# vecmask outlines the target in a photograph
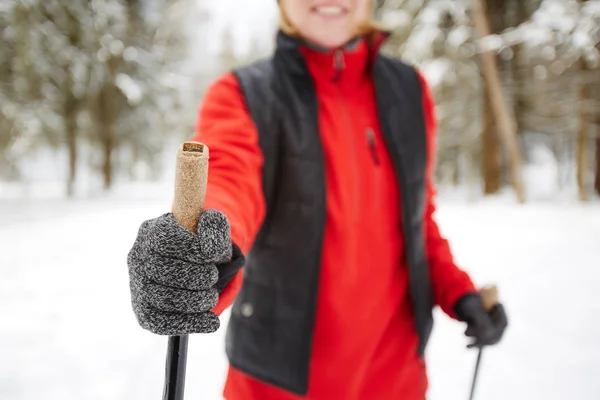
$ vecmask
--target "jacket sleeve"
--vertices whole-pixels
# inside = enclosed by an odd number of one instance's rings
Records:
[[[263,155],[258,142],[258,132],[248,111],[236,77],[231,73],[227,73],[211,84],[207,90],[200,107],[193,140],[204,143],[209,148],[209,169],[205,205],[205,209],[216,209],[224,213],[229,218],[232,239],[240,248],[243,254],[247,254],[262,223],[266,210],[266,205],[263,194],[262,177]],[[241,287],[243,274],[241,269],[221,293],[218,304],[212,311],[219,315],[232,304]]]
[[[426,128],[427,144],[426,196],[425,224],[426,248],[430,269],[430,277],[435,301],[447,315],[454,319],[458,319],[454,311],[455,304],[463,295],[477,291],[468,274],[456,265],[448,242],[442,235],[435,218],[436,204],[436,190],[434,177],[436,161],[437,145],[437,123],[434,99],[425,78],[419,72],[423,93],[423,105]]]

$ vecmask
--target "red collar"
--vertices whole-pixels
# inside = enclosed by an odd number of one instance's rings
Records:
[[[336,49],[326,49],[305,43],[300,44],[299,49],[308,66],[315,85],[321,89],[333,89],[347,92],[357,88],[364,80],[369,78],[372,64],[389,34],[384,32],[379,32],[371,36],[356,39],[346,45]]]

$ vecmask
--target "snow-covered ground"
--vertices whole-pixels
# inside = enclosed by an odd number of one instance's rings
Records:
[[[144,400],[161,398],[166,338],[154,336],[138,327],[130,308],[126,256],[142,220],[159,215],[168,208],[172,191],[169,186],[129,189],[108,197],[68,201],[47,199],[40,200],[0,199],[0,400]],[[600,205],[555,204],[538,202],[518,207],[506,199],[469,202],[446,198],[441,200],[439,219],[442,229],[451,240],[458,262],[471,272],[478,284],[497,282],[510,317],[510,327],[503,342],[495,348],[485,349],[476,399],[484,400],[600,400],[600,304],[597,300],[600,279]],[[462,400],[467,399],[476,353],[465,349],[464,327],[438,312],[434,334],[428,352],[431,400]],[[222,329],[214,335],[195,335],[190,339],[186,399],[219,400],[227,364],[224,355]]]

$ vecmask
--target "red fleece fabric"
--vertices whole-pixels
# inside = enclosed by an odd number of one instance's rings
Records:
[[[425,364],[417,356],[418,337],[415,329],[410,299],[401,216],[401,195],[390,156],[385,146],[377,116],[374,88],[368,69],[371,52],[366,42],[361,42],[356,48],[344,54],[344,66],[341,72],[334,68],[333,55],[306,49],[302,50],[314,80],[319,102],[320,134],[324,151],[327,189],[326,220],[308,393],[304,399],[317,400],[342,399],[346,400],[385,399],[423,400],[427,387]],[[216,208],[228,215],[232,228],[232,237],[245,253],[250,249],[266,213],[262,184],[263,157],[258,142],[258,132],[249,114],[235,77],[228,72],[210,86],[200,109],[195,140],[205,143],[210,150],[209,176],[205,208]],[[433,98],[425,81],[421,75],[423,90],[423,103],[426,121],[429,163],[427,169],[427,187],[425,223],[426,245],[436,303],[452,318],[454,302],[463,295],[475,290],[469,276],[455,265],[448,243],[442,236],[434,219],[435,205],[434,174],[436,146],[436,122]],[[224,391],[226,400],[296,400],[301,398],[262,382],[230,367]],[[215,310],[218,314],[231,305],[243,283],[241,271],[223,293]]]

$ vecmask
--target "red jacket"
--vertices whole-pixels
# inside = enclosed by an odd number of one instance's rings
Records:
[[[335,73],[333,55],[303,49],[320,101],[319,115],[320,133],[325,156],[327,192],[326,221],[308,394],[305,398],[313,400],[352,400],[401,398],[405,400],[423,400],[427,386],[425,367],[417,354],[418,339],[411,310],[407,270],[403,263],[404,247],[401,219],[400,194],[391,160],[381,136],[372,82],[366,68],[370,53],[364,41],[357,48],[345,54],[345,66],[340,79],[335,82],[331,80]],[[227,215],[232,227],[232,239],[247,253],[267,212],[262,189],[262,172],[263,158],[258,142],[258,132],[247,110],[236,79],[227,73],[209,87],[200,110],[195,140],[205,143],[210,150],[209,177],[205,207],[219,209]],[[429,158],[427,181],[426,239],[432,285],[436,302],[449,316],[455,317],[452,310],[457,299],[475,289],[468,275],[456,266],[447,242],[441,235],[433,216],[435,209],[434,169],[436,146],[436,123],[433,98],[422,76],[423,94],[422,100],[425,112]],[[224,393],[227,400],[290,400],[299,398],[230,368]],[[232,304],[243,280],[241,271],[222,294],[215,312],[220,313]]]

